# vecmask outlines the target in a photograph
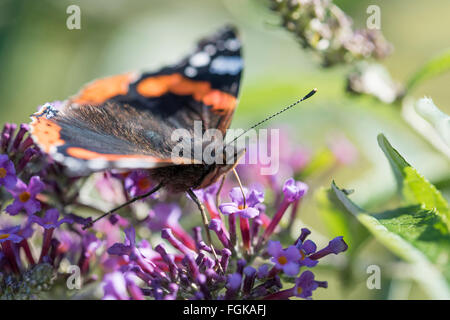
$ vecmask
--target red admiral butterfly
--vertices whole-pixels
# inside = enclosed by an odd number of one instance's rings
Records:
[[[128,73],[97,80],[87,85],[76,95],[58,105],[46,104],[36,114],[32,115],[31,134],[37,145],[57,161],[62,163],[73,173],[79,175],[106,169],[149,169],[152,180],[157,183],[157,187],[141,197],[135,198],[102,216],[112,213],[134,201],[146,197],[163,186],[171,192],[186,191],[199,207],[205,224],[207,219],[203,206],[191,190],[206,187],[234,168],[243,151],[234,151],[234,161],[224,161],[223,163],[205,164],[202,159],[190,158],[173,159],[172,150],[177,142],[171,139],[172,131],[182,128],[194,136],[194,121],[201,121],[204,131],[211,128],[217,129],[224,135],[229,126],[236,106],[243,65],[241,54],[241,43],[234,27],[225,27],[216,34],[199,42],[195,51],[176,65],[165,67],[154,73]],[[315,93],[314,89],[307,96],[281,111],[286,110]]]

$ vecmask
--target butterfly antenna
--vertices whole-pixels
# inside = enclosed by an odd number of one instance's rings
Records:
[[[279,111],[260,121],[236,137],[229,143],[227,144],[232,144],[238,139],[249,131],[264,123],[286,111],[290,109],[298,104],[314,95],[317,91],[317,88],[315,88],[312,90],[306,95],[302,98],[293,103]]]

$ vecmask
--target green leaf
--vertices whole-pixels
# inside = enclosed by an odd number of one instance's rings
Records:
[[[410,166],[402,156],[394,149],[386,138],[382,133],[377,136],[378,143],[381,148],[385,154],[390,164],[397,182],[398,189],[400,190],[403,185],[403,168]]]
[[[449,208],[448,203],[436,187],[430,183],[412,167],[406,167],[404,170],[405,175],[403,193],[406,203],[411,204],[420,204],[423,208],[431,211],[436,210],[438,215],[441,215],[445,222],[445,220],[449,219]]]
[[[404,275],[415,279],[428,293],[434,299],[450,299],[450,265],[449,261],[450,245],[450,235],[448,230],[435,227],[443,224],[441,217],[432,211],[424,209],[419,206],[410,206],[397,209],[378,214],[371,214],[367,213],[356,205],[349,199],[344,191],[340,189],[333,183],[330,190],[335,193],[336,197],[341,203],[340,208],[344,208],[358,219],[378,241],[395,254],[409,263],[411,267],[404,271]]]
[[[397,183],[399,190],[402,194],[406,205],[419,205],[424,209],[434,212],[441,217],[444,224],[443,227],[450,231],[450,208],[447,202],[437,188],[433,185],[405,160],[391,145],[384,135],[380,134],[378,137],[378,142],[388,159],[397,181]]]
[[[433,58],[426,63],[418,70],[411,76],[407,83],[406,91],[410,91],[419,84],[426,80],[441,74],[449,70],[450,70],[450,50],[448,50],[443,53]]]

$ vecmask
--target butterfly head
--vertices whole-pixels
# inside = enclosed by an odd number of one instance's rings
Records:
[[[235,168],[245,153],[246,149],[236,149],[231,152],[225,150],[228,149],[223,149],[223,156],[222,161],[217,162],[206,166],[207,173],[202,180],[200,184],[197,188],[199,189],[204,188],[214,183],[219,180],[222,176]]]

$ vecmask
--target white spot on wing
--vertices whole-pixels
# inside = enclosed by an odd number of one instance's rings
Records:
[[[211,56],[213,56],[217,51],[216,47],[214,45],[210,44],[209,44],[204,47],[204,51],[208,53]]]
[[[225,43],[225,48],[228,50],[232,51],[236,51],[241,47],[241,43],[238,39],[234,38],[232,39],[228,39]]]
[[[210,61],[210,57],[209,54],[203,51],[200,51],[192,56],[189,60],[190,65],[194,67],[200,67],[208,65]]]
[[[239,73],[241,71],[243,67],[243,60],[238,56],[219,56],[212,61],[210,68],[210,72],[213,73],[222,75],[225,74],[235,75]]]
[[[191,77],[191,78],[196,76],[198,72],[197,71],[196,69],[190,66],[189,66],[187,67],[186,67],[184,72],[186,76]]]

